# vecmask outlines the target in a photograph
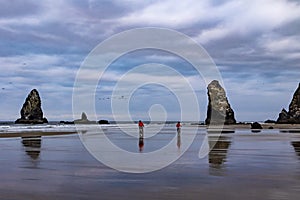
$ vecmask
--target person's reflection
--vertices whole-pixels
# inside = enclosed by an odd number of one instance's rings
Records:
[[[180,149],[181,143],[181,124],[179,120],[176,125],[177,133],[177,145],[178,149]]]
[[[178,149],[180,149],[181,143],[181,128],[177,128],[177,145]]]
[[[300,141],[292,141],[291,144],[293,146],[296,153],[299,157],[300,160]]]
[[[39,158],[41,145],[41,136],[36,136],[38,137],[22,137],[22,143],[25,148],[26,153],[34,160],[37,160]]]
[[[220,137],[210,137],[212,136],[208,137],[210,150],[208,157],[210,166],[211,168],[215,168],[217,169],[221,168],[223,163],[226,162],[227,155],[228,149],[231,143],[230,138],[222,136]]]
[[[140,137],[142,138],[139,138],[139,142],[138,147],[139,145],[139,151],[142,152],[144,147],[144,138]]]

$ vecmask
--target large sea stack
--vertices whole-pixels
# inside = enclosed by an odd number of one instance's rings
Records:
[[[48,121],[47,119],[43,117],[43,114],[41,106],[41,100],[38,91],[35,89],[33,89],[29,94],[26,99],[20,112],[21,116],[22,117],[18,119],[14,122],[20,124],[37,124],[48,123]]]
[[[235,124],[236,122],[234,115],[234,112],[231,107],[226,96],[225,90],[222,88],[218,81],[214,80],[207,86],[208,92],[208,102],[209,100],[207,111],[207,117],[205,121],[206,125],[213,124],[217,125],[222,124]]]
[[[283,108],[277,120],[277,123],[286,124],[300,124],[300,82],[298,86],[298,87],[295,92],[293,96],[292,100],[289,106],[289,111],[287,111]]]

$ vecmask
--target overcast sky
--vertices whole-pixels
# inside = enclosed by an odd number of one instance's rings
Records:
[[[236,116],[237,121],[245,121],[275,119],[283,107],[287,108],[300,80],[300,2],[296,0],[200,0],[189,0],[141,1],[137,0],[77,1],[73,0],[59,1],[45,0],[41,1],[29,0],[14,0],[10,1],[0,0],[0,85],[0,120],[15,120],[20,116],[19,112],[27,95],[32,88],[37,88],[41,96],[44,115],[50,120],[72,120],[72,94],[74,81],[81,64],[90,51],[97,45],[114,34],[133,28],[152,27],[170,28],[183,33],[192,38],[205,48],[216,64],[221,73],[228,98]],[[110,110],[110,96],[113,86],[124,73],[135,66],[149,62],[156,62],[171,66],[183,73],[196,89],[199,100],[201,115],[200,119],[204,120],[206,116],[207,97],[205,84],[196,78],[183,61],[167,53],[149,50],[130,54],[120,59],[110,67],[104,79],[99,83],[96,98],[97,115],[101,118],[113,119]],[[169,115],[168,119],[176,120],[179,116],[177,107],[171,106],[178,104],[173,94],[166,89],[158,85],[149,85],[138,89],[132,97],[130,107],[130,111],[133,119],[148,119],[148,111],[152,104],[162,104]],[[125,93],[119,99],[131,97]],[[173,80],[169,84],[175,84]]]

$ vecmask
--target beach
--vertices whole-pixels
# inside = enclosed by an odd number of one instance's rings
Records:
[[[66,134],[37,136],[31,138],[11,137],[7,136],[0,138],[1,149],[0,154],[1,167],[0,198],[8,200],[13,199],[156,199],[298,199],[300,192],[300,154],[299,150],[300,142],[300,133],[294,133],[282,132],[278,129],[264,129],[259,133],[252,133],[250,129],[242,129],[236,128],[234,133],[223,134],[206,157],[200,159],[198,155],[201,145],[206,135],[206,128],[200,127],[193,143],[179,159],[170,165],[160,170],[148,173],[135,174],[122,172],[109,168],[97,160],[86,150],[77,134],[64,132]],[[144,152],[152,150],[162,139],[177,137],[174,126],[167,126],[154,137],[145,138]],[[115,135],[117,128],[106,127],[106,133],[114,135],[112,140],[125,146],[131,144],[130,151],[139,152],[139,146],[136,138],[119,135]],[[194,127],[182,127],[181,134],[188,134]],[[208,142],[213,144],[217,137],[208,137]],[[174,151],[180,150],[180,145],[174,146]]]

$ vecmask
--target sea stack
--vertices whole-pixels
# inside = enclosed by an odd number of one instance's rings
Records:
[[[213,80],[207,87],[208,91],[208,100],[207,117],[205,121],[206,125],[213,124],[217,125],[224,124],[228,125],[231,124],[235,124],[236,122],[234,115],[234,112],[231,107],[226,96],[225,90],[223,89],[217,80]]]
[[[81,119],[74,120],[74,123],[77,124],[97,124],[95,123],[97,122],[88,120],[88,118],[85,112],[82,112],[81,117]]]
[[[284,124],[300,124],[300,82],[293,96],[292,100],[289,106],[289,111],[287,111],[283,108],[277,120],[277,123]]]
[[[20,124],[37,124],[48,123],[48,121],[47,119],[43,117],[43,114],[41,106],[41,100],[38,91],[35,89],[33,89],[29,94],[26,99],[20,112],[21,116],[21,118],[17,119],[15,122],[15,123]]]

